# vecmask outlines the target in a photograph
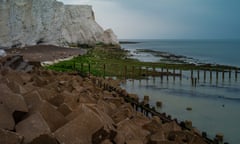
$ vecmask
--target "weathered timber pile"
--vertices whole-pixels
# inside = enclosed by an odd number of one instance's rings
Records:
[[[193,144],[206,144],[202,138],[190,131],[182,130],[180,126],[174,121],[164,123],[157,117],[148,118],[139,112],[135,111],[130,104],[125,102],[118,92],[123,90],[119,87],[119,83],[110,79],[102,79],[94,77],[81,77],[76,73],[60,73],[49,71],[36,69],[30,72],[17,71],[0,65],[0,144],[61,144],[109,144],[113,143],[122,144],[178,144],[182,143]],[[118,91],[105,90],[99,86],[96,82],[101,83],[105,83],[115,87]]]

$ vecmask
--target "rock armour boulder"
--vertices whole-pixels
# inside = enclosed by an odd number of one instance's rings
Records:
[[[176,121],[164,122],[158,116],[148,117],[144,116],[143,113],[137,112],[130,104],[125,102],[123,97],[119,96],[125,92],[127,97],[130,95],[117,86],[112,90],[104,89],[94,82],[99,81],[104,81],[107,85],[108,79],[104,80],[99,78],[81,77],[75,73],[59,73],[37,69],[29,73],[24,73],[5,68],[0,70],[0,144],[37,144],[41,143],[52,144],[109,144],[113,143],[120,144],[144,144],[148,143],[171,144],[187,143],[185,144],[207,144],[202,137],[201,137],[192,130],[183,130]],[[137,99],[136,95],[131,95]],[[19,89],[20,86],[24,91]]]

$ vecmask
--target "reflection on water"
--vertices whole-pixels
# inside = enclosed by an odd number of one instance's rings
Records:
[[[205,81],[203,72],[199,73],[199,80],[197,72],[193,72],[193,77],[196,78],[196,86],[193,86],[192,79],[190,78],[191,72],[184,70],[182,80],[178,77],[154,77],[148,77],[148,79],[142,80],[128,80],[122,85],[128,92],[133,93],[137,93],[141,99],[145,95],[150,95],[150,104],[155,106],[156,101],[163,101],[163,108],[157,108],[157,110],[161,112],[165,112],[172,115],[172,117],[181,120],[192,120],[195,127],[202,131],[206,131],[210,137],[214,137],[216,133],[224,133],[224,140],[232,144],[237,144],[240,140],[239,134],[240,130],[238,126],[240,119],[240,78],[238,73],[238,79],[234,77],[234,72],[230,75],[225,74],[224,77],[219,73],[218,77],[214,71],[211,75],[207,73]],[[192,108],[192,111],[187,111],[186,108],[188,107]]]

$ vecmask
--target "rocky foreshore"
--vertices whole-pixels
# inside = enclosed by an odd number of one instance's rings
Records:
[[[27,72],[20,70],[14,70],[6,66],[7,62],[3,61],[0,68],[0,117],[0,144],[37,144],[41,143],[56,144],[86,144],[90,143],[99,144],[109,144],[113,143],[122,144],[164,144],[178,144],[182,143],[193,144],[204,144],[208,142],[193,130],[188,130],[184,129],[174,120],[168,122],[164,122],[157,116],[147,117],[133,108],[130,103],[125,102],[122,96],[123,93],[128,96],[137,99],[136,95],[127,94],[120,86],[118,81],[110,79],[104,79],[96,77],[82,77],[77,73],[60,73],[36,68]],[[110,86],[113,89],[105,89]]]

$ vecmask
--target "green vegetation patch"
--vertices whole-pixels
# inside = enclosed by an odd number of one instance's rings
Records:
[[[45,68],[57,71],[66,72],[78,71],[80,74],[85,75],[91,74],[97,76],[108,76],[134,78],[138,78],[143,76],[147,76],[174,75],[180,75],[172,71],[177,70],[195,70],[222,71],[237,69],[234,67],[215,65],[216,66],[205,64],[206,65],[183,64],[175,64],[159,63],[145,62],[141,62],[135,59],[128,58],[129,52],[125,50],[111,46],[104,46],[98,45],[93,48],[88,50],[87,54],[73,58],[72,60],[64,61],[58,63],[53,65],[48,66]]]

